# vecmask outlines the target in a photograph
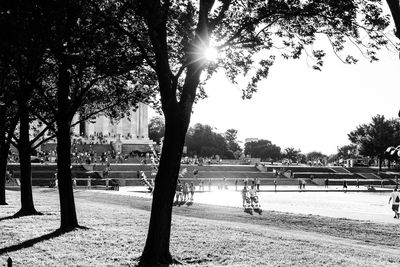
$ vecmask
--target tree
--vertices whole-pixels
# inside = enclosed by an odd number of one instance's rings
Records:
[[[245,149],[244,151],[246,155],[251,155],[251,157],[260,158],[263,160],[270,161],[276,161],[280,159],[282,155],[281,154],[281,148],[271,143],[271,141],[262,139],[257,141],[251,142],[247,142],[245,145]]]
[[[344,159],[355,158],[357,153],[357,146],[353,144],[349,144],[351,145],[347,145],[340,147],[338,147],[338,151],[336,157],[339,159]]]
[[[11,141],[13,134],[18,122],[17,109],[16,105],[12,101],[16,99],[12,95],[13,90],[13,86],[15,86],[13,69],[3,60],[0,60],[0,129],[0,205],[7,205],[5,188],[8,154],[10,147]]]
[[[237,132],[239,132],[235,129],[227,129],[224,136],[226,140],[228,146],[228,150],[231,152],[235,159],[238,159],[238,156],[240,156],[242,150],[237,140]]]
[[[296,149],[292,147],[289,147],[284,149],[283,157],[285,157],[289,159],[289,160],[293,162],[293,161],[297,161],[297,160],[299,157],[301,151],[300,150],[296,150]]]
[[[5,23],[0,26],[9,25],[14,27],[3,27],[5,33],[14,37],[4,45],[14,61],[24,63],[12,65],[18,70],[19,87],[23,89],[17,94],[20,122],[20,130],[18,146],[20,150],[21,166],[21,199],[32,195],[30,180],[30,159],[31,145],[29,139],[29,118],[31,113],[57,136],[58,172],[61,221],[60,229],[66,231],[79,227],[76,216],[70,168],[71,163],[70,154],[71,145],[70,132],[72,119],[78,111],[84,121],[97,113],[104,112],[113,117],[123,117],[126,112],[140,100],[148,101],[153,90],[148,89],[152,82],[143,87],[137,85],[141,79],[150,79],[140,67],[143,58],[134,51],[124,45],[125,36],[116,34],[104,21],[103,17],[96,16],[97,10],[86,1],[73,2],[48,0],[37,3],[26,4],[21,1],[4,1],[1,9]],[[24,215],[28,209],[34,211],[33,201],[22,201],[22,203],[32,203],[32,207],[23,204],[21,210]],[[137,67],[140,72],[140,79],[131,70]],[[28,105],[45,107],[41,109],[28,109]]]
[[[307,161],[322,163],[327,157],[327,156],[320,152],[316,151],[313,151],[306,154],[306,156]]]
[[[6,65],[12,73],[12,79],[8,83],[9,96],[11,97],[9,103],[17,103],[18,107],[16,111],[19,121],[19,137],[12,136],[19,141],[12,143],[18,148],[20,163],[21,197],[21,208],[14,216],[20,216],[38,214],[34,206],[32,193],[31,172],[31,147],[29,137],[30,108],[32,104],[33,87],[29,84],[25,78],[28,74],[36,79],[41,70],[42,59],[45,50],[42,42],[36,38],[37,34],[40,30],[40,24],[33,14],[33,3],[22,3],[19,1],[2,1],[0,8],[1,17],[0,21],[1,33],[1,51],[0,55],[2,63]],[[16,125],[11,120],[9,125]],[[14,142],[10,138],[9,142]],[[7,144],[3,147],[6,149]],[[10,137],[11,131],[8,136]]]
[[[348,134],[349,140],[355,145],[359,146],[359,153],[364,156],[377,157],[379,161],[379,171],[382,167],[382,161],[385,157],[385,152],[388,147],[393,146],[397,146],[396,144],[400,141],[396,129],[398,129],[397,122],[394,120],[386,120],[383,115],[377,115],[372,118],[372,122],[368,124],[363,124],[356,127],[356,129]]]
[[[45,26],[42,35],[48,45],[49,57],[46,63],[54,70],[51,74],[51,79],[49,83],[35,86],[37,90],[49,109],[49,117],[40,119],[50,128],[49,119],[54,120],[56,125],[53,130],[57,138],[57,162],[61,220],[60,229],[66,231],[79,227],[75,207],[72,185],[70,152],[71,148],[71,142],[70,131],[73,117],[79,112],[83,116],[82,121],[99,112],[106,112],[110,115],[120,117],[140,100],[150,99],[151,91],[146,87],[138,86],[141,79],[149,79],[141,65],[143,58],[136,50],[125,46],[125,36],[116,34],[112,27],[107,24],[103,17],[98,15],[97,9],[87,1],[68,1],[62,2],[49,0],[41,3],[41,18]],[[141,77],[136,76],[131,70],[136,68],[140,72]]]
[[[148,235],[140,264],[168,264],[174,261],[169,251],[172,206],[186,133],[189,125],[193,104],[202,92],[202,72],[206,80],[220,67],[225,69],[228,76],[234,83],[241,73],[248,76],[249,84],[243,91],[243,98],[250,97],[255,92],[257,82],[266,77],[275,58],[275,54],[281,54],[286,58],[299,58],[304,51],[315,60],[314,69],[321,69],[324,51],[310,49],[318,34],[327,36],[335,52],[339,57],[346,41],[356,44],[370,60],[376,60],[376,50],[388,43],[384,35],[380,33],[388,24],[388,19],[383,16],[378,3],[360,1],[275,1],[242,1],[220,0],[217,5],[214,0],[182,1],[137,0],[139,1],[117,1],[91,2],[105,18],[129,39],[131,49],[139,52],[145,59],[139,72],[149,71],[156,77],[161,106],[165,119],[165,135],[159,169],[156,178]],[[215,64],[207,61],[204,52],[209,47],[211,42],[223,55]],[[357,60],[349,55],[342,60],[348,63],[353,63]],[[260,61],[255,62],[256,56],[261,51],[265,52]],[[286,49],[280,50],[271,49],[282,46]],[[359,34],[359,29],[363,30],[363,36]]]
[[[228,146],[226,140],[221,134],[214,132],[212,127],[208,125],[198,123],[189,129],[186,138],[186,143],[188,150],[188,155],[194,155],[202,157],[212,157],[218,155],[224,158],[231,158],[233,157],[232,153],[228,150]]]
[[[164,135],[165,129],[165,125],[164,120],[162,117],[158,116],[150,119],[149,126],[149,138],[159,144]]]

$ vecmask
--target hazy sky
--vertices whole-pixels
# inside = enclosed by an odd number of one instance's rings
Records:
[[[380,54],[380,61],[371,64],[367,59],[362,59],[355,65],[345,65],[332,55],[327,56],[322,71],[315,71],[307,65],[305,58],[298,60],[279,60],[271,69],[270,76],[259,84],[259,90],[251,100],[241,100],[241,89],[234,86],[227,80],[222,72],[215,74],[205,87],[209,97],[194,106],[191,124],[200,123],[207,124],[215,127],[217,132],[223,133],[226,129],[233,128],[238,130],[238,137],[240,141],[253,137],[269,140],[283,149],[287,147],[293,147],[305,153],[312,151],[319,151],[329,155],[337,152],[337,147],[349,144],[347,134],[355,129],[357,125],[370,122],[373,115],[381,114],[388,118],[396,117],[400,108],[400,86],[398,82],[400,75],[400,60],[398,54],[385,51]]]

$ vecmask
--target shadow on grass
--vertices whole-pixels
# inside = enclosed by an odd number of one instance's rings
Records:
[[[0,222],[6,220],[15,219],[27,216],[36,216],[47,215],[51,215],[49,214],[44,214],[40,212],[35,211],[37,210],[27,212],[19,210],[16,214],[13,215],[0,218]]]
[[[10,215],[12,216],[8,216],[0,218],[0,221],[8,220],[17,218],[13,216],[15,215]]]
[[[71,232],[78,229],[90,229],[86,227],[79,226],[79,227],[67,230],[64,230],[58,229],[52,232],[39,237],[33,238],[25,241],[18,244],[3,248],[0,249],[0,255],[2,255],[6,253],[14,252],[25,248],[31,247],[34,245],[43,241],[49,240],[60,236],[66,233]]]

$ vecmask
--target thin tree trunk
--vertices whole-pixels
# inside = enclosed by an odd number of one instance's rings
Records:
[[[69,231],[78,227],[79,227],[76,214],[71,173],[71,160],[70,156],[71,150],[71,136],[70,136],[72,116],[70,116],[69,95],[70,76],[66,64],[60,64],[59,77],[57,95],[58,106],[57,125],[57,160],[58,176],[57,174],[58,181],[61,219],[60,230],[65,231]]]
[[[187,127],[189,122],[176,114],[171,120],[166,119],[165,131],[165,135],[159,167],[157,175],[155,179],[155,190],[153,193],[153,198],[150,222],[145,247],[141,257],[140,264],[142,266],[170,264],[175,262],[171,255],[169,250],[171,226],[172,209],[179,171],[180,165]]]
[[[10,145],[5,142],[2,141],[0,149],[0,197],[0,205],[7,205],[6,198],[5,186],[6,180],[6,175],[7,163],[9,147]]]
[[[5,186],[6,178],[6,170],[8,153],[9,147],[7,149],[6,144],[6,133],[5,126],[6,128],[5,113],[5,107],[1,105],[0,110],[0,205],[7,205],[6,200]]]
[[[79,227],[76,214],[74,198],[73,191],[70,165],[71,166],[70,152],[71,148],[70,131],[70,122],[66,119],[62,119],[57,122],[57,162],[58,176],[57,174],[58,182],[60,203],[61,221],[60,230],[70,230]]]
[[[41,213],[37,212],[34,206],[32,190],[31,167],[31,160],[30,162],[31,151],[29,139],[29,116],[27,107],[20,105],[19,116],[20,114],[20,137],[18,147],[20,163],[21,199],[21,210],[14,215],[18,216],[37,215]]]

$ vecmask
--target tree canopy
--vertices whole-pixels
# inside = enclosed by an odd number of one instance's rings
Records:
[[[219,156],[223,158],[233,159],[234,157],[232,152],[228,148],[228,143],[224,136],[220,134],[215,132],[211,126],[198,123],[191,127],[188,131],[186,138],[187,151],[189,155],[193,156],[195,155],[199,157],[210,157]]]
[[[261,158],[261,160],[266,161],[276,161],[280,159],[281,159],[282,154],[281,153],[281,148],[270,141],[268,140],[261,139],[261,140],[250,142],[245,143],[245,147],[244,152],[245,154],[255,158]]]
[[[381,163],[385,156],[385,152],[389,146],[396,146],[400,144],[400,136],[399,128],[400,130],[400,125],[398,121],[393,119],[388,120],[382,115],[377,115],[373,117],[371,122],[367,124],[362,124],[356,127],[357,128],[348,134],[349,139],[353,144],[358,146],[360,155],[367,156],[374,158],[376,156],[379,160],[379,165],[381,169]]]
[[[152,117],[149,122],[149,138],[159,144],[164,135],[165,131],[165,123],[163,118],[159,116],[155,117]]]

